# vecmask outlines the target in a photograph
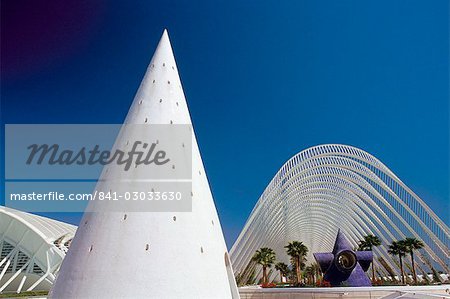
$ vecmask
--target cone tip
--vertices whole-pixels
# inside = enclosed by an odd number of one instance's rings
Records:
[[[166,37],[164,38],[168,38],[168,32],[167,28],[164,28],[162,36],[162,38]]]

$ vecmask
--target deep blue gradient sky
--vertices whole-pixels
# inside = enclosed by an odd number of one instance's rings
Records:
[[[283,163],[297,152],[314,145],[326,143],[341,143],[360,147],[377,157],[389,167],[413,190],[427,202],[446,223],[450,223],[449,176],[449,5],[447,0],[329,1],[231,1],[41,1],[5,0],[2,4],[2,50],[1,111],[2,123],[122,123],[164,28],[168,28],[198,140],[228,246],[232,245],[262,191]],[[50,216],[77,224],[80,214],[59,214]]]

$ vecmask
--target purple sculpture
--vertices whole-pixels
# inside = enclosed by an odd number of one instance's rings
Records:
[[[348,286],[352,287],[367,286],[371,286],[371,281],[365,273],[368,269],[373,259],[373,255],[372,251],[353,251],[352,246],[341,231],[339,229],[337,235],[333,251],[330,253],[314,253],[314,256],[324,274],[324,280],[330,282],[331,286]]]

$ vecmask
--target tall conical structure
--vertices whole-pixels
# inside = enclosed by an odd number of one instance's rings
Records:
[[[222,231],[196,140],[192,133],[192,212],[136,212],[126,214],[116,212],[100,213],[85,213],[50,295],[53,298],[239,298]],[[125,124],[192,124],[167,32],[164,32],[127,116]]]

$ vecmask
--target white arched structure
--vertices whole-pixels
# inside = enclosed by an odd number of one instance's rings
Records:
[[[388,255],[387,250],[392,241],[412,237],[422,240],[426,247],[417,253],[417,274],[429,273],[434,270],[449,273],[450,252],[449,248],[450,234],[449,227],[411,190],[391,171],[377,159],[363,150],[350,146],[330,144],[312,147],[297,154],[284,164],[263,192],[230,252],[231,259],[236,276],[241,277],[251,275],[245,272],[252,268],[249,263],[254,252],[261,247],[269,247],[275,250],[279,260],[289,262],[284,247],[289,242],[295,240],[302,241],[309,249],[308,261],[315,261],[311,253],[331,250],[339,227],[354,246],[366,235],[371,234],[378,236],[382,241],[382,245],[374,249],[376,258],[375,263],[379,275],[388,276],[393,272],[399,274],[397,259]],[[409,260],[405,258],[407,273]]]
[[[76,226],[39,216],[19,211],[4,207],[0,207],[0,293],[5,292],[16,292],[38,290],[49,290],[54,281],[62,261],[69,247],[76,230]]]

